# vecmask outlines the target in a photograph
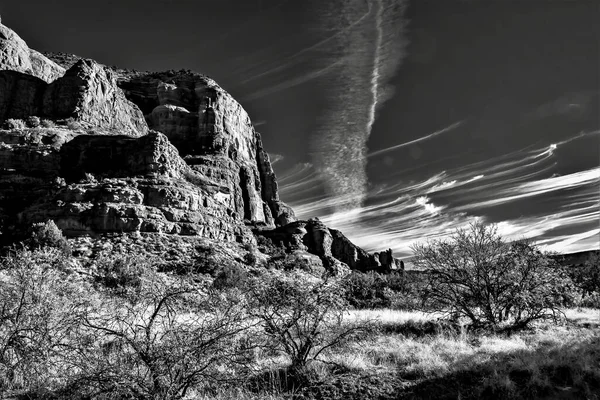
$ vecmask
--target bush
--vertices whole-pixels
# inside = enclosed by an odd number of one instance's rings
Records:
[[[29,238],[24,242],[29,248],[33,249],[45,247],[52,247],[58,249],[66,254],[71,254],[71,249],[67,240],[53,220],[49,220],[45,222],[33,224]]]
[[[594,252],[590,254],[583,264],[584,265],[573,266],[569,267],[569,272],[572,279],[577,288],[581,290],[584,296],[593,294],[595,292],[600,292],[600,255]]]
[[[3,125],[4,129],[23,129],[27,126],[26,125],[24,121],[20,119],[9,119],[5,121]]]
[[[242,339],[252,325],[248,321],[243,297],[233,291],[219,293],[202,290],[179,279],[174,281],[158,275],[151,275],[143,281],[140,292],[124,300],[109,296],[103,299],[103,308],[88,315],[83,324],[92,347],[83,350],[77,366],[81,372],[75,381],[81,384],[80,390],[86,399],[98,393],[107,393],[110,398],[176,399],[184,398],[190,391],[224,379],[243,368],[252,349],[252,341]]]
[[[354,270],[352,273],[345,277],[344,282],[346,297],[351,306],[358,309],[366,309],[387,308],[407,310],[415,310],[423,308],[423,293],[424,281],[423,274],[410,272],[383,274],[379,274],[375,272],[362,273]]]
[[[280,245],[275,244],[272,239],[266,237],[258,234],[256,236],[258,250],[264,254],[270,255],[271,259],[276,259],[285,258],[287,253],[284,246],[280,244]]]
[[[100,283],[107,288],[119,291],[124,291],[128,289],[135,289],[140,287],[142,283],[142,279],[145,274],[153,271],[153,267],[149,261],[143,257],[127,255],[117,255],[101,254],[95,262],[96,269],[95,276],[96,282]]]
[[[450,240],[433,242],[414,246],[415,265],[428,271],[428,280],[426,290],[427,301],[431,307],[454,318],[465,317],[475,326],[518,328],[524,327],[533,321],[549,317],[556,318],[561,315],[559,307],[569,301],[572,288],[570,281],[554,261],[531,244],[523,241],[508,244],[498,235],[495,227],[489,227],[477,222],[466,229],[458,229]]]
[[[275,273],[266,274],[254,280],[249,292],[250,314],[262,322],[266,336],[270,339],[270,343],[277,349],[284,352],[291,360],[291,370],[294,374],[302,372],[309,361],[318,359],[325,350],[339,344],[356,332],[364,329],[363,327],[342,324],[347,307],[341,282],[335,279],[323,280],[297,272],[293,272],[284,275]]]
[[[386,308],[390,306],[391,302],[389,295],[390,290],[384,277],[374,272],[365,273],[357,272],[353,272],[345,278],[344,282],[346,297],[350,305],[359,309],[363,309]]]
[[[76,340],[74,334],[81,320],[81,304],[86,302],[90,295],[89,287],[74,274],[69,275],[64,272],[63,266],[67,261],[64,254],[55,248],[47,248],[32,250],[25,249],[10,254],[0,260],[0,392],[10,389],[28,392],[52,389],[62,386],[65,377],[69,372],[69,365],[65,361],[76,355],[78,351],[72,346]]]
[[[40,126],[44,128],[55,128],[56,126],[56,124],[51,120],[46,119],[42,119],[40,122]]]
[[[29,116],[25,121],[27,127],[31,128],[35,128],[39,127],[41,122],[39,117],[35,116]]]
[[[213,287],[218,290],[222,290],[230,288],[244,288],[247,280],[248,276],[247,272],[242,268],[233,264],[229,264],[231,265],[226,265],[221,269],[219,271],[213,282]]]

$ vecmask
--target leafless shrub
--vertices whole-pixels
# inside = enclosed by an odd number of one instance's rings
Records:
[[[525,242],[506,243],[494,227],[476,223],[465,229],[460,229],[447,241],[434,241],[427,244],[420,244],[412,247],[416,257],[414,262],[417,267],[428,270],[428,281],[425,295],[429,305],[438,311],[447,313],[455,318],[465,317],[475,326],[507,327],[514,328],[524,327],[533,321],[545,318],[557,318],[560,314],[560,307],[570,294],[570,281],[552,259],[541,252],[532,244]]]

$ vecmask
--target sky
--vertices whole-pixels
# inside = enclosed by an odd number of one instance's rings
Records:
[[[508,239],[531,238],[546,250],[567,253],[600,248],[600,5],[597,1],[575,0],[158,0],[59,1],[23,0],[0,3],[2,22],[17,32],[34,50],[73,53],[109,65],[142,70],[191,69],[209,75],[234,96],[249,113],[268,150],[279,181],[281,198],[293,207],[299,218],[317,217],[331,227],[340,229],[355,243],[371,252],[392,248],[396,257],[410,257],[412,244],[444,237],[473,221],[493,222]]]

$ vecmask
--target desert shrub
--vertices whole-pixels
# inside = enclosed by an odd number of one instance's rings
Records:
[[[32,128],[36,128],[40,126],[41,121],[39,117],[35,116],[30,116],[26,118],[25,123],[27,127]]]
[[[49,221],[33,224],[31,230],[30,237],[25,242],[26,245],[32,249],[44,247],[53,247],[58,249],[67,254],[71,254],[71,249],[67,240],[53,220],[47,220]]]
[[[533,245],[522,241],[507,244],[498,234],[495,227],[476,223],[465,229],[460,229],[448,240],[440,240],[414,246],[415,265],[426,270],[428,279],[426,290],[427,301],[431,307],[454,318],[466,317],[474,326],[488,326],[496,328],[502,326],[516,328],[525,326],[535,320],[552,317],[557,318],[560,314],[560,308],[569,298],[571,290],[570,280],[551,258],[541,252]]]
[[[351,306],[358,309],[366,309],[387,308],[409,310],[423,309],[423,293],[424,282],[422,274],[402,273],[379,274],[375,272],[362,273],[357,271],[354,271],[345,278],[344,283],[346,298]]]
[[[53,120],[43,119],[40,121],[40,126],[44,128],[55,128],[56,126],[56,125]]]
[[[221,268],[217,274],[213,282],[213,288],[220,290],[232,288],[243,288],[247,282],[248,276],[247,272],[242,268],[234,264],[229,264]]]
[[[255,254],[257,250],[256,246],[252,243],[247,243],[244,245],[244,249],[248,252],[244,255],[244,261],[247,265],[254,266],[257,262],[257,258],[256,254]]]
[[[385,308],[390,306],[389,289],[386,281],[384,277],[374,272],[365,273],[359,272],[353,272],[345,278],[344,282],[346,298],[351,306],[361,309]]]
[[[569,267],[569,273],[576,287],[581,291],[583,295],[589,295],[595,292],[600,292],[600,254],[592,252],[586,260],[583,265]]]
[[[298,272],[291,272],[286,274],[270,273],[253,280],[249,292],[250,314],[262,322],[265,334],[274,348],[286,354],[291,359],[291,370],[294,374],[302,372],[310,361],[317,360],[324,351],[341,343],[346,339],[364,328],[360,325],[342,324],[347,308],[347,303],[344,296],[342,283],[336,279],[323,280]]]
[[[583,307],[600,309],[600,291],[594,291],[594,292],[583,294],[578,300],[576,304],[579,307]]]
[[[86,283],[78,279],[77,275],[65,273],[62,266],[67,260],[62,252],[53,248],[46,247],[41,249],[30,250],[26,249],[11,253],[0,260],[0,393],[7,390],[19,390],[23,392],[38,392],[45,389],[54,389],[63,385],[65,376],[69,374],[69,365],[65,361],[75,356],[77,352],[73,347],[75,332],[82,318],[81,310],[86,308],[82,305],[90,300],[90,292]]]
[[[260,235],[256,235],[257,245],[258,250],[263,253],[269,255],[273,259],[277,259],[284,258],[287,254],[284,246],[274,243],[272,239],[266,237],[259,234]]]
[[[101,254],[94,263],[95,265],[95,273],[94,275],[95,281],[110,289],[114,289],[119,291],[140,288],[144,274],[152,272],[154,268],[151,262],[146,258],[137,256],[120,254],[116,255],[106,254]]]
[[[88,397],[95,393],[106,393],[109,398],[146,398],[177,399],[185,397],[189,391],[235,376],[235,372],[244,367],[252,349],[252,341],[243,339],[252,325],[248,321],[243,297],[236,291],[215,292],[164,276],[151,274],[144,280],[140,291],[124,300],[109,296],[104,297],[101,310],[87,316],[84,327],[92,345],[84,350],[78,366],[80,372],[73,381],[80,384],[78,392]]]
[[[82,129],[82,124],[74,118],[72,117],[68,117],[70,118],[56,120],[56,124],[61,126],[65,126],[69,129],[73,130],[77,130]]]
[[[20,119],[12,119],[12,118],[6,120],[3,125],[4,129],[24,129],[26,126],[25,121],[24,121]]]

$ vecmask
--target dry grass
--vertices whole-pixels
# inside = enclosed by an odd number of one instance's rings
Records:
[[[377,321],[379,329],[369,337],[349,343],[329,353],[326,361],[338,364],[351,373],[388,375],[397,380],[408,398],[439,397],[444,393],[450,398],[555,398],[582,398],[597,399],[600,392],[600,329],[600,310],[586,309],[566,309],[567,323],[560,325],[539,322],[533,329],[511,335],[499,334],[477,334],[460,331],[439,330],[433,333],[411,329],[436,323],[435,318],[424,313],[389,310],[368,310],[352,311],[349,321]]]

